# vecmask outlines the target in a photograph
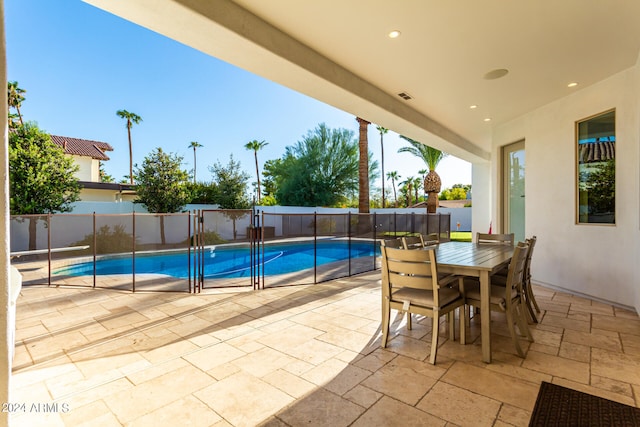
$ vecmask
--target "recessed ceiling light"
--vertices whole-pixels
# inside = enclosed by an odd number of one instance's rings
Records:
[[[485,117],[484,122],[490,122],[491,120],[491,118],[486,118]]]
[[[471,109],[475,109],[479,106],[475,105],[470,105],[469,108]]]
[[[579,84],[576,82],[572,82],[568,84],[567,87],[575,87]]]
[[[401,32],[397,30],[394,30],[388,33],[388,37],[394,39],[394,38],[398,38],[401,34]]]
[[[501,78],[505,76],[509,73],[509,70],[505,69],[495,69],[488,72],[484,75],[484,79],[488,80],[492,80]]]

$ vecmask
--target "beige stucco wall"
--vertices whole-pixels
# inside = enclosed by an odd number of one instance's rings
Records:
[[[115,190],[112,191],[106,190],[89,189],[83,188],[80,193],[80,200],[83,201],[111,202],[116,202],[116,196],[119,192]]]
[[[99,182],[99,164],[98,160],[95,160],[90,157],[84,156],[70,156],[79,167],[78,171],[75,175],[79,180],[84,181]]]
[[[532,266],[534,281],[544,284],[591,296],[622,305],[640,307],[638,292],[638,262],[640,251],[640,148],[640,73],[637,66],[610,77],[594,85],[576,91],[564,98],[531,112],[495,129],[493,137],[492,168],[495,178],[501,146],[520,140],[525,138],[526,172],[526,234],[539,236]],[[575,217],[575,122],[612,108],[616,108],[616,226],[577,225]],[[496,216],[500,201],[498,188],[499,180],[493,178],[492,215]],[[474,181],[474,203],[476,185]]]

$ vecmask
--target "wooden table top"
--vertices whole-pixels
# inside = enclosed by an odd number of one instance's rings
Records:
[[[494,272],[509,264],[514,250],[514,246],[502,245],[479,245],[475,243],[465,242],[446,242],[440,244],[435,247],[438,266],[440,269],[450,267],[448,268],[466,269],[478,271],[483,270]]]

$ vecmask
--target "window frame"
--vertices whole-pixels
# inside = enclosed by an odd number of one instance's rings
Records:
[[[574,131],[575,157],[575,225],[582,225],[609,226],[616,226],[617,198],[617,188],[615,190],[617,178],[616,153],[617,149],[617,119],[616,108],[611,108],[576,121],[575,120]],[[585,122],[607,115],[613,113],[613,130],[614,146],[613,150],[614,174],[614,191],[613,212],[611,222],[591,222],[582,220],[580,210],[582,206],[580,201],[581,195],[580,184],[582,183],[580,175],[581,171],[580,146],[580,125]],[[589,214],[586,215],[588,220]]]

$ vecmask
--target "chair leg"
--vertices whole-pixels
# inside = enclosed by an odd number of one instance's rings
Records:
[[[524,299],[524,300],[529,316],[533,323],[538,323],[538,320],[536,314],[532,305],[531,301],[528,296]]]
[[[524,359],[525,355],[521,348],[519,343],[519,339],[515,331],[514,323],[513,312],[512,313],[513,308],[506,310],[506,315],[510,334],[518,355]]]
[[[387,347],[388,336],[389,332],[390,314],[390,307],[388,301],[383,300],[382,307],[382,338],[381,343],[383,348]]]
[[[432,335],[432,339],[430,355],[430,363],[435,366],[436,361],[437,347],[438,343],[439,325],[439,318],[434,316],[433,318]]]
[[[409,312],[406,313],[407,317],[407,328],[408,330],[412,330],[412,314]]]
[[[470,311],[472,310],[471,306],[465,304],[465,305],[461,307],[461,308],[463,312],[465,326],[468,328],[470,328]]]
[[[541,311],[538,305],[532,290],[531,287],[531,283],[527,283],[527,300],[530,300],[533,304],[537,313],[541,313]]]
[[[518,327],[522,335],[526,337],[530,342],[534,342],[533,337],[529,329],[528,324],[526,317],[524,305],[524,301],[520,300],[519,304],[516,305],[515,308],[517,312],[516,315],[518,316],[516,319],[518,323]]]
[[[448,324],[447,326],[449,330],[449,334],[450,340],[455,341],[455,310],[453,310],[448,313]]]
[[[459,313],[460,335],[460,344],[465,346],[466,342],[466,332],[467,320],[468,320],[467,316],[467,312],[466,305],[463,305],[459,307]]]

